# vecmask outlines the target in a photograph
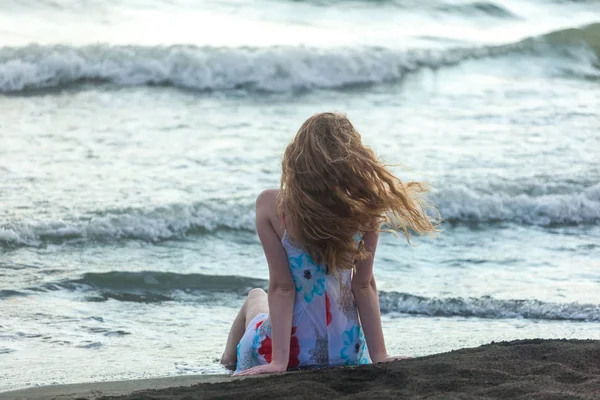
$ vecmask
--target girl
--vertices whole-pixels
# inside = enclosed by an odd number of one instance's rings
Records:
[[[381,224],[386,223],[393,231],[402,230],[408,241],[410,230],[419,234],[432,234],[437,231],[435,223],[424,211],[429,206],[418,196],[426,190],[419,182],[404,183],[394,176],[369,148],[362,144],[360,135],[344,115],[322,112],[304,122],[293,141],[287,146],[283,158],[280,190],[265,190],[256,200],[256,226],[269,266],[269,295],[259,288],[251,290],[232,326],[221,362],[237,371],[235,375],[248,375],[283,372],[290,368],[313,366],[354,365],[388,361],[400,358],[388,356],[382,331],[377,289],[373,273],[373,262]]]

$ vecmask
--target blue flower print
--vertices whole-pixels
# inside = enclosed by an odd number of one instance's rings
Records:
[[[358,328],[360,329],[360,337],[363,343],[362,347],[359,353],[359,355],[358,364],[361,365],[370,364],[371,362],[369,355],[367,346],[366,341],[364,337],[362,329]]]
[[[292,274],[297,292],[302,292],[304,296],[304,300],[308,303],[312,302],[314,295],[321,296],[325,294],[325,278],[323,269],[319,265],[315,264],[309,255],[305,253],[303,253],[296,257],[289,256],[289,260],[290,266],[292,270]]]
[[[366,349],[364,336],[360,326],[355,326],[343,332],[342,337],[344,344],[340,354],[340,358],[345,361],[345,365],[367,364],[369,362],[365,355]]]

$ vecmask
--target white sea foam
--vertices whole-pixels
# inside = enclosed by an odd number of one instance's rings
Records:
[[[442,189],[436,194],[435,199],[443,218],[450,221],[483,223],[498,221],[507,221],[540,226],[583,223],[594,224],[600,223],[600,183],[580,190],[563,193],[544,194],[540,195],[518,194],[510,194],[502,192],[488,193],[482,193],[464,186]]]
[[[255,215],[253,201],[228,206],[222,201],[214,200],[190,205],[174,205],[145,210],[141,209],[128,209],[119,211],[101,212],[86,218],[49,221],[9,221],[0,226],[0,243],[8,246],[21,245],[35,246],[45,241],[90,240],[110,241],[127,239],[142,240],[152,242],[179,238],[192,234],[199,234],[220,230],[238,230],[253,231]],[[527,225],[545,226],[552,225],[600,224],[600,183],[581,189],[563,193],[539,194],[509,194],[505,192],[485,193],[463,186],[442,189],[434,193],[432,199],[445,220],[455,223],[479,223],[510,222]]]
[[[544,302],[536,300],[509,300],[495,299],[491,297],[471,298],[435,298],[416,296],[410,294],[391,292],[380,292],[380,303],[381,311],[385,313],[394,313],[449,317],[455,316],[497,319],[516,318],[550,320],[600,321],[600,305],[572,303],[560,303]]]
[[[424,68],[436,69],[471,59],[491,57],[515,53],[523,54],[553,52],[552,46],[540,47],[540,42],[558,46],[586,46],[595,50],[599,44],[593,41],[600,23],[585,28],[565,30],[503,46],[463,48],[444,50],[395,50],[377,47],[343,48],[328,49],[299,46],[221,48],[188,46],[156,46],[152,47],[96,45],[76,47],[62,45],[50,46],[31,45],[22,47],[0,49],[0,91],[5,93],[57,87],[84,82],[102,82],[121,86],[164,85],[201,91],[218,91],[239,89],[268,92],[283,92],[295,90],[334,89],[352,86],[400,81],[408,73]],[[597,59],[594,55],[583,59],[587,67]],[[578,52],[563,52],[565,56],[577,57]],[[577,73],[577,68],[571,68],[571,73]]]
[[[108,241],[126,239],[137,239],[151,242],[179,238],[189,234],[214,231],[218,229],[249,230],[254,229],[254,211],[251,204],[231,206],[215,203],[200,203],[193,205],[174,205],[147,210],[133,209],[120,211],[102,212],[86,218],[49,221],[12,221],[0,227],[0,243],[12,245],[24,245],[35,246],[44,241],[87,240]]]
[[[451,54],[427,52],[398,52],[379,48],[343,49],[322,49],[303,47],[237,48],[205,48],[190,46],[152,47],[138,47],[132,46],[116,47],[99,45],[76,48],[67,46],[32,46],[21,48],[7,48],[0,50],[0,92],[16,92],[28,89],[51,88],[86,81],[106,82],[122,86],[155,85],[168,85],[183,88],[204,91],[243,89],[270,92],[277,92],[318,88],[337,88],[354,85],[378,83],[401,79],[406,73],[424,66],[437,67],[456,62],[470,54]]]

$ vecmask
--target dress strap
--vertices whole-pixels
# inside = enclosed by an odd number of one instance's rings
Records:
[[[282,221],[284,228],[283,236],[282,237],[282,242],[284,242],[289,241],[287,233],[287,229],[285,216],[285,212],[283,210],[282,213]]]

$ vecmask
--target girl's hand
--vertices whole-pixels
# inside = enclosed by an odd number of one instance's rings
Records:
[[[287,366],[282,365],[277,363],[271,362],[271,363],[254,367],[248,369],[232,375],[235,376],[246,376],[264,374],[275,373],[279,373],[287,371]]]
[[[387,355],[377,360],[373,360],[373,364],[374,363],[391,362],[394,361],[410,359],[413,357],[399,356],[391,356]]]

